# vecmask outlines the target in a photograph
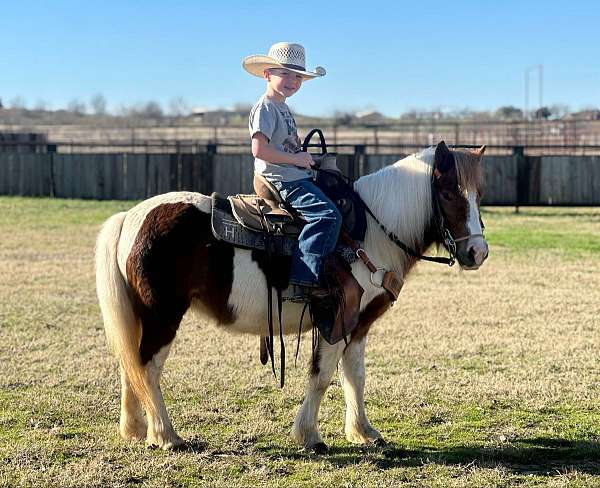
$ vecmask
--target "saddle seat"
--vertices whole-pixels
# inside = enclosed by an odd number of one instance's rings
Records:
[[[255,194],[248,195],[240,194],[228,197],[234,216],[241,225],[249,229],[261,232],[268,232],[277,235],[285,235],[298,237],[306,221],[286,205],[276,188],[266,179],[262,175],[255,174],[253,179]]]

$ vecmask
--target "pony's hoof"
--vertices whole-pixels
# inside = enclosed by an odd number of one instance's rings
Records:
[[[182,442],[174,442],[176,443],[171,442],[167,443],[162,446],[161,447],[162,450],[179,451],[187,450],[188,446],[186,442],[182,440],[179,440]]]
[[[185,441],[179,436],[175,435],[175,436],[169,439],[157,440],[159,439],[147,440],[147,447],[151,449],[172,450],[176,450],[185,449],[186,445]]]
[[[372,446],[379,448],[384,448],[388,447],[388,443],[382,438],[377,438],[379,439],[375,439],[372,443]]]
[[[329,453],[329,449],[327,445],[323,442],[320,442],[311,447],[310,450],[315,454],[320,455],[324,455]]]

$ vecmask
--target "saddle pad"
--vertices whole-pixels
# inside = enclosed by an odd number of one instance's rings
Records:
[[[297,237],[284,235],[268,235],[261,231],[252,230],[241,225],[233,215],[230,203],[228,199],[214,192],[211,196],[212,206],[211,225],[213,233],[216,239],[229,243],[236,247],[266,251],[267,249],[267,242],[270,242],[271,252],[276,255],[292,256],[293,251]]]

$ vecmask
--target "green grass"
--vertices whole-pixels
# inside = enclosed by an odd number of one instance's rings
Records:
[[[584,257],[587,253],[600,254],[600,208],[521,208],[519,214],[515,213],[514,208],[502,208],[484,209],[482,215],[486,222],[492,222],[486,229],[486,235],[491,245],[519,253],[524,253],[541,251],[558,252],[565,256],[575,258]]]
[[[522,208],[518,215],[510,208],[491,208],[483,210],[491,256],[479,272],[467,273],[429,263],[420,264],[408,280],[398,304],[372,328],[367,353],[367,411],[373,425],[381,431],[390,445],[385,448],[366,448],[348,443],[343,436],[343,394],[336,378],[328,391],[321,407],[320,429],[331,450],[321,457],[298,449],[288,435],[305,386],[309,353],[305,337],[297,369],[289,362],[286,388],[280,391],[268,368],[260,366],[256,337],[232,336],[187,317],[167,365],[163,388],[171,417],[179,433],[190,442],[187,451],[163,452],[120,440],[117,432],[119,393],[117,369],[106,348],[95,296],[92,258],[95,236],[102,221],[113,213],[130,207],[132,202],[102,202],[1,197],[0,202],[0,338],[0,486],[228,486],[456,486],[600,486],[600,390],[598,363],[600,300],[600,209]]]

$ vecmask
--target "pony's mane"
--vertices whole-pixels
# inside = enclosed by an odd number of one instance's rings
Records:
[[[407,244],[414,246],[422,241],[426,225],[432,215],[431,196],[431,178],[435,148],[428,148],[418,153],[410,155],[403,159],[374,173],[359,178],[355,183],[355,189],[386,228],[392,231]]]
[[[460,150],[454,150],[452,151],[455,161],[459,186],[464,190],[473,190],[481,192],[483,184],[482,172],[480,162],[480,157],[470,151]]]

